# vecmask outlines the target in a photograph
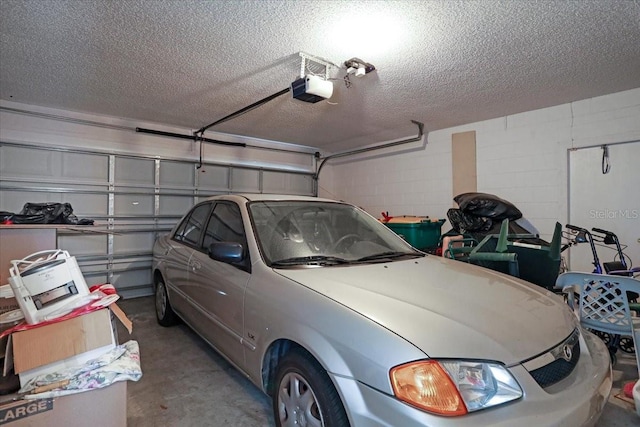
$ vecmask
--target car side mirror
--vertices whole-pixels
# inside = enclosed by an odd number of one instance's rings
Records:
[[[211,259],[218,261],[229,263],[234,263],[242,261],[244,257],[244,249],[242,244],[233,242],[213,242],[208,249],[208,254]]]

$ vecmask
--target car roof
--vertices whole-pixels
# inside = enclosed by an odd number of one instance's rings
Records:
[[[283,201],[281,200],[293,201],[334,202],[343,203],[343,202],[331,199],[308,196],[277,194],[246,193],[245,193],[239,193],[235,194],[230,194],[218,195],[207,198],[206,200],[232,200],[237,202],[248,201]]]

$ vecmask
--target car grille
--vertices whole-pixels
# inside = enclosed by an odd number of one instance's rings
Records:
[[[562,380],[570,375],[580,358],[580,354],[579,333],[577,329],[570,336],[558,345],[545,353],[523,364],[527,368],[534,379],[542,388],[548,387]],[[538,368],[538,364],[549,362]],[[535,369],[528,369],[535,366]]]

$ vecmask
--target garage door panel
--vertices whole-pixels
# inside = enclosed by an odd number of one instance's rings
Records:
[[[244,169],[232,169],[231,184],[231,190],[235,192],[251,192],[253,193],[260,192],[260,172],[256,170]]]
[[[194,165],[190,163],[186,163],[166,161],[160,162],[159,175],[159,180],[160,186],[164,186],[193,188],[195,182]]]
[[[17,178],[27,178],[31,181],[40,179],[46,182],[56,179],[57,182],[66,182],[71,183],[80,180],[84,183],[106,184],[108,177],[108,157],[103,155],[56,151],[10,146],[0,146],[0,174],[4,179]]]
[[[72,255],[101,255],[107,252],[107,234],[82,234],[78,233],[70,234],[64,234],[58,233],[58,247],[69,252]]]
[[[206,165],[198,171],[198,187],[203,190],[210,190],[214,191],[227,190],[229,189],[229,167]]]
[[[94,155],[79,153],[62,153],[61,161],[62,177],[79,180],[88,183],[101,183],[106,186],[108,180],[108,164],[109,160],[107,156],[103,155]]]
[[[93,217],[99,217],[103,218],[108,215],[108,196],[104,194],[91,194],[73,193],[63,194],[63,199],[67,202],[71,204],[75,215],[80,219],[85,218],[91,219]]]
[[[81,265],[81,270],[83,274],[86,283],[89,288],[95,285],[99,285],[103,284],[110,283],[108,276],[105,272],[106,270],[91,272],[86,272]]]
[[[91,258],[87,259],[77,255],[77,260],[85,281],[89,287],[96,284],[100,284],[109,283],[108,274],[109,266],[106,261],[97,261]]]
[[[313,195],[313,182],[310,176],[306,175],[269,171],[265,171],[263,174],[263,193],[270,193],[292,194],[301,195]]]
[[[147,253],[154,243],[155,237],[153,232],[148,232],[144,233],[135,233],[117,234],[113,236],[113,248],[114,254]]]
[[[150,295],[152,294],[151,279],[151,272],[149,266],[140,265],[138,269],[130,269],[126,271],[115,273],[112,277],[111,282],[118,290],[118,294],[123,298],[129,298]]]
[[[0,149],[0,174],[5,177],[50,178],[60,174],[55,172],[59,167],[61,160],[61,154],[60,152],[10,146],[2,146]]]
[[[176,215],[180,217],[186,213],[194,203],[194,199],[193,196],[161,196],[159,203],[159,214],[163,216],[168,215]]]
[[[58,203],[62,201],[62,195],[57,193],[41,192],[31,192],[7,190],[2,190],[0,193],[0,210],[15,213],[19,213],[26,203],[48,203],[53,202]]]
[[[153,187],[155,182],[155,161],[151,159],[142,159],[122,157],[117,157],[115,161],[115,182],[123,186],[148,186]]]
[[[147,215],[151,219],[154,215],[154,196],[150,195],[128,195],[116,195],[114,198],[114,215]]]

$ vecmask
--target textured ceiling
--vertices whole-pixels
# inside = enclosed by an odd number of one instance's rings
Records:
[[[300,75],[300,52],[305,52],[341,66],[346,60],[356,56],[376,66],[377,71],[352,80],[349,89],[343,80],[345,68],[330,67],[335,89],[331,99],[314,104],[300,102],[287,94],[211,130],[304,145],[335,152],[384,141],[414,136],[418,130],[409,120],[421,121],[429,131],[640,87],[640,4],[638,0],[568,1],[254,1],[30,0],[1,0],[0,98],[4,100],[136,119],[184,127],[195,130],[285,88]]]

